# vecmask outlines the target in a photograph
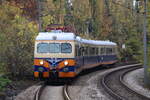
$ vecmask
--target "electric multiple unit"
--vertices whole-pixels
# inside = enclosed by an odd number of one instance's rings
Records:
[[[116,43],[108,41],[107,41],[87,40],[77,36],[73,33],[65,32],[60,31],[62,30],[54,30],[50,32],[41,32],[36,38],[35,44],[34,59],[34,77],[42,79],[61,78],[73,78],[77,76],[82,70],[90,68],[101,65],[106,65],[113,64],[117,62],[117,47]]]

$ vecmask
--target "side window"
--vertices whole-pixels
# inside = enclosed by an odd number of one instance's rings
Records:
[[[112,50],[112,54],[115,54],[115,48],[113,46]]]
[[[71,53],[72,51],[72,47],[70,43],[62,43],[61,46],[61,52],[64,53]]]
[[[101,48],[99,46],[98,51],[99,51],[98,55],[101,55]]]
[[[105,53],[105,48],[103,46],[100,51],[101,51],[101,55],[104,55]]]
[[[78,56],[78,52],[79,46],[77,44],[75,47],[75,55]]]
[[[110,54],[108,55],[112,54],[113,51],[112,48],[106,48],[106,54]]]
[[[117,48],[115,46],[113,49],[113,54],[117,54]]]
[[[92,56],[92,48],[90,46],[89,51],[90,56]]]
[[[98,48],[96,48],[96,57],[98,54]]]
[[[82,56],[82,52],[81,48],[83,47],[79,48],[78,49],[78,56]]]
[[[90,55],[93,56],[95,52],[95,48],[93,47],[91,47],[90,50]]]
[[[113,54],[113,48],[110,48],[110,54]]]
[[[85,47],[84,51],[86,56],[88,56],[88,47]]]

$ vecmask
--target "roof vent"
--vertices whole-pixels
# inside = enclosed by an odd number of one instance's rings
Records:
[[[50,32],[55,33],[62,33],[62,30],[53,30]]]
[[[55,40],[58,38],[55,36],[52,37],[54,41]]]

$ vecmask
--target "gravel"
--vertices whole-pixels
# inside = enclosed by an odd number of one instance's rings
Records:
[[[63,93],[62,95],[63,91],[63,86],[46,86],[42,93],[41,98],[40,96],[40,100],[64,100],[63,97]]]
[[[85,75],[80,76],[73,84],[68,87],[69,96],[74,100],[115,100],[110,96],[109,96],[100,84],[100,80],[103,75],[113,70],[119,69],[123,67],[116,67],[118,68],[105,69],[107,68],[102,68],[95,72],[89,73]],[[60,86],[49,86],[49,87],[45,89],[43,95],[42,100],[64,100],[62,96],[62,87]],[[36,85],[33,86],[25,90],[17,96],[15,100],[33,100],[34,96],[35,93],[40,86]],[[46,95],[47,93],[47,95],[45,98],[44,96]],[[46,92],[49,91],[51,92]]]
[[[138,92],[150,98],[150,89],[149,89],[145,87],[144,86],[144,68],[140,68],[142,69],[138,69],[134,71],[130,72],[129,73],[125,75],[124,80],[128,85],[128,87],[129,85],[131,89],[132,88]]]
[[[101,76],[107,72],[107,70],[106,69],[102,69],[100,70],[92,73],[86,74],[88,75],[80,76],[71,86],[70,85],[68,89],[69,95],[73,100],[113,100],[113,98],[106,94],[102,87],[100,85],[100,80]]]
[[[117,69],[124,68],[127,66],[123,66],[121,67],[112,68],[110,69],[102,68],[95,72],[89,73],[83,76],[80,76],[72,85],[68,87],[69,96],[74,100],[114,100],[104,89],[100,84],[100,81],[103,75]]]
[[[33,86],[32,86],[22,92],[18,95],[16,96],[15,100],[34,100],[34,96],[36,92],[41,86],[39,85],[35,85]]]

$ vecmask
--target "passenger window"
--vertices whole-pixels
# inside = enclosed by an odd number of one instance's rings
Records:
[[[85,52],[84,50],[86,57],[88,54],[88,47],[85,47]]]
[[[96,48],[96,55],[98,55],[98,48]]]
[[[106,54],[112,54],[112,50],[113,52],[112,48],[106,48]]]
[[[105,47],[101,48],[100,52],[101,50],[101,55],[104,55],[105,53],[105,48],[103,48]]]
[[[92,55],[90,56],[95,55],[95,48],[91,47],[93,48],[90,48],[90,55]]]

